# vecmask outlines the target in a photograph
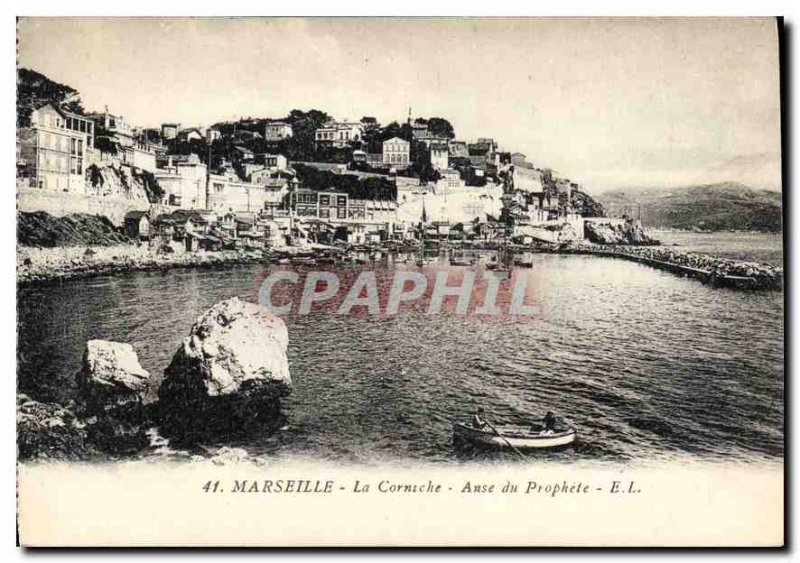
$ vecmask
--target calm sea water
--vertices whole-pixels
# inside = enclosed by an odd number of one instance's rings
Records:
[[[552,409],[579,430],[580,442],[565,451],[533,454],[539,457],[569,460],[650,460],[689,456],[700,458],[775,459],[783,456],[783,293],[753,293],[709,287],[634,263],[589,256],[535,255],[530,294],[541,311],[526,322],[490,322],[473,316],[435,315],[411,312],[383,319],[320,314],[287,318],[290,338],[289,358],[295,393],[284,403],[290,427],[272,436],[258,436],[228,445],[242,447],[254,455],[298,455],[349,461],[415,460],[446,461],[464,458],[452,447],[451,421],[467,418],[479,404],[485,407],[494,423],[523,423]],[[75,395],[74,379],[86,340],[98,338],[129,342],[136,348],[143,367],[160,376],[197,315],[216,302],[235,295],[254,300],[261,267],[246,266],[217,271],[182,270],[75,281],[19,290],[19,388],[41,400],[65,401]]]
[[[700,233],[677,231],[653,231],[653,236],[666,245],[670,245],[681,251],[710,254],[736,260],[757,261],[779,266],[783,266],[782,239],[782,234],[749,232],[722,232]]]

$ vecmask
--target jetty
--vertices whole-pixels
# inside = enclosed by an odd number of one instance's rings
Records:
[[[764,264],[743,263],[712,256],[702,255],[701,261],[708,263],[711,267],[704,268],[686,264],[701,255],[681,253],[659,247],[594,247],[584,245],[576,247],[558,249],[560,253],[603,256],[631,261],[681,276],[696,279],[703,283],[715,286],[742,289],[781,289],[783,284],[782,269]],[[669,260],[656,258],[660,251],[673,259]],[[724,270],[735,270],[735,274]]]

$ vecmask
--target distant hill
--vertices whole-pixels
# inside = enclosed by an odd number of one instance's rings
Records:
[[[641,204],[641,218],[644,226],[654,228],[717,230],[751,230],[777,232],[782,230],[782,193],[765,190],[756,190],[740,183],[726,182],[721,183],[678,188],[651,189],[641,188],[615,190],[603,193],[596,197],[604,206],[609,214],[618,216],[625,213],[637,218]]]

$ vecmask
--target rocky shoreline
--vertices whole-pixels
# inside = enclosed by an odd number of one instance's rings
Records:
[[[264,255],[263,251],[242,251],[236,250],[209,252],[158,252],[145,246],[124,245],[105,247],[65,247],[49,248],[19,247],[17,251],[17,285],[32,284],[128,273],[135,271],[164,271],[176,268],[220,268],[233,265],[264,263]]]
[[[159,387],[157,402],[146,403],[145,398],[153,383],[149,373],[140,366],[136,352],[130,344],[100,340],[87,341],[80,371],[76,375],[79,396],[67,406],[37,401],[25,394],[17,394],[17,443],[19,460],[84,460],[104,456],[131,456],[153,454],[171,443],[179,447],[203,451],[203,444],[251,432],[275,431],[281,424],[280,399],[291,393],[292,385],[287,356],[288,336],[286,325],[281,319],[255,305],[234,297],[216,304],[199,317],[178,347]]]

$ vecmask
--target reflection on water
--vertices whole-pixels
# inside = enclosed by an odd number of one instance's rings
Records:
[[[647,459],[691,455],[702,457],[782,457],[783,375],[782,292],[751,293],[710,287],[633,263],[588,256],[533,255],[529,286],[540,313],[524,322],[412,311],[389,318],[319,314],[287,318],[290,337],[289,359],[295,390],[284,406],[291,422],[287,431],[234,444],[254,453],[296,454],[348,460],[403,459],[453,460],[457,455],[452,446],[451,424],[483,405],[495,423],[523,423],[552,409],[579,429],[579,444],[562,452],[533,454],[554,459]],[[66,401],[75,394],[74,379],[86,340],[96,337],[132,343],[143,366],[158,376],[197,316],[216,301],[236,295],[255,301],[262,267],[244,266],[220,271],[183,270],[76,281],[19,290],[19,388],[38,399]],[[393,261],[382,260],[364,267],[394,268]]]

